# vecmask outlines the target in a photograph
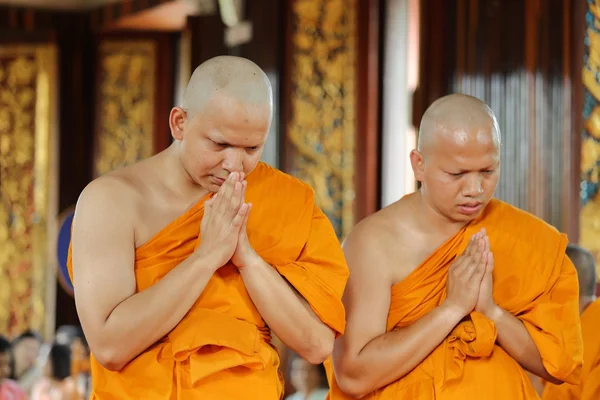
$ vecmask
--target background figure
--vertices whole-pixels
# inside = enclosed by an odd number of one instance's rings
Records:
[[[13,340],[12,345],[13,348],[12,353],[13,354],[12,363],[11,379],[17,381],[19,385],[26,393],[30,393],[32,387],[35,382],[42,374],[41,364],[36,363],[40,355],[40,351],[43,343],[41,336],[36,332],[29,330],[23,333]]]
[[[598,333],[598,326],[600,322],[600,300],[596,300],[596,266],[594,258],[590,252],[579,246],[571,244],[566,248],[566,254],[573,263],[577,272],[579,287],[579,309],[581,317],[582,334],[584,346],[584,359],[580,383],[576,385],[554,385],[543,381],[536,377],[531,377],[543,400],[593,400],[600,399],[600,337]]]
[[[323,364],[319,364],[315,365],[311,364],[301,357],[295,356],[291,362],[290,379],[292,384],[295,388],[296,392],[286,398],[286,400],[325,400],[326,396],[328,392],[328,388],[325,371]]]
[[[2,336],[0,336],[0,400],[23,400],[27,398],[25,393],[18,385],[15,381],[9,378],[11,374],[12,347],[10,342]]]
[[[79,338],[83,337],[83,333],[82,329],[76,326],[72,325],[62,325],[56,330],[55,339],[55,343],[58,344],[65,345],[70,347],[75,340]]]
[[[31,400],[73,400],[81,398],[83,395],[78,393],[76,384],[71,375],[71,349],[66,345],[56,343],[52,345],[49,356],[44,367],[44,376],[37,381],[33,388],[31,396]]]

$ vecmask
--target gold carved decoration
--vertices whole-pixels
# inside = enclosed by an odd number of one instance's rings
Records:
[[[292,163],[290,173],[311,185],[315,190],[317,203],[330,219],[340,239],[347,234],[354,224],[353,204],[355,195],[354,182],[355,163],[354,158],[356,127],[355,123],[356,0],[294,0],[292,8],[292,32],[291,115],[288,125],[288,139],[293,149]]]
[[[48,304],[48,290],[52,291],[48,283],[54,281],[51,269],[54,265],[52,248],[49,244],[55,224],[55,196],[56,190],[54,168],[57,149],[51,130],[54,124],[52,107],[56,77],[56,60],[55,49],[50,45],[30,46],[15,46],[0,46],[0,180],[1,194],[0,219],[0,332],[11,337],[29,328],[43,332],[48,327],[46,321],[53,320],[53,304]]]
[[[130,165],[154,154],[154,110],[156,49],[153,41],[121,41],[112,40],[101,43],[99,57],[100,81],[98,92],[98,116],[95,160],[94,164],[96,177],[120,167]]]
[[[580,215],[580,244],[594,254],[598,268],[598,276],[600,277],[600,148],[600,31],[600,0],[593,2],[588,2],[587,19],[587,28],[585,44],[584,65],[582,73],[584,88],[584,111],[585,127],[582,137],[581,160],[581,195],[582,207]]]

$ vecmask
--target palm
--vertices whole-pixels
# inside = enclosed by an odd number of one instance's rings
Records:
[[[483,278],[480,286],[478,300],[475,309],[476,311],[484,313],[492,307],[494,303],[493,296],[493,278],[492,274],[493,268],[493,262],[491,258],[486,266],[486,271]]]

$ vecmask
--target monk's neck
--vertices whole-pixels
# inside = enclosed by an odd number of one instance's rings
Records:
[[[449,237],[453,235],[465,226],[468,222],[456,222],[450,220],[438,211],[425,199],[420,190],[414,193],[414,199],[415,217],[418,223],[418,225],[429,231]]]
[[[158,155],[155,165],[155,169],[156,173],[163,185],[167,187],[170,192],[174,193],[179,197],[183,199],[198,199],[203,197],[210,192],[196,183],[192,179],[183,167],[176,153],[177,148],[175,143]]]

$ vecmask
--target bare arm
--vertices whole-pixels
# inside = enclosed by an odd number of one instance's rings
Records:
[[[486,316],[495,323],[497,330],[497,341],[499,345],[525,369],[547,381],[556,384],[564,383],[550,375],[544,367],[540,353],[536,345],[522,321],[510,313],[497,306]]]
[[[460,261],[452,265],[448,285],[448,297],[443,304],[412,324],[386,333],[386,325],[391,299],[391,281],[383,268],[377,271],[376,266],[383,266],[392,261],[385,257],[386,250],[379,240],[376,232],[367,232],[368,226],[359,228],[355,234],[349,236],[344,246],[347,261],[351,272],[344,298],[347,314],[347,322],[346,333],[336,341],[333,353],[333,361],[337,382],[343,391],[355,397],[360,397],[401,378],[424,360],[447,336],[466,314],[474,307],[481,278],[486,268],[481,257],[476,259],[477,265],[470,261],[474,258],[459,258]],[[483,250],[483,239],[479,245]]]
[[[219,267],[209,255],[194,254],[180,264],[154,285],[137,294],[134,270],[134,238],[132,196],[129,189],[122,183],[109,178],[92,184],[82,194],[78,204],[74,221],[72,246],[75,299],[79,316],[92,352],[101,364],[111,370],[118,370],[173,329],[193,305],[215,270]]]
[[[333,348],[334,332],[317,317],[306,300],[272,267],[261,259],[257,259],[256,264],[239,269],[249,295],[263,318],[280,340],[297,353],[311,363],[318,364],[324,361]]]
[[[216,217],[207,219],[208,209],[202,222],[202,232],[208,231],[199,249],[146,290],[136,293],[136,281],[134,271],[135,246],[134,241],[135,192],[114,177],[92,183],[82,194],[78,204],[74,221],[72,245],[75,298],[79,316],[91,349],[100,363],[108,369],[118,370],[173,329],[191,308],[216,270],[223,265],[235,248],[236,238],[244,216],[237,216],[239,209],[232,210],[228,224],[233,226],[232,219],[238,223],[232,236],[229,228],[217,230],[221,235],[213,235],[216,225],[222,223],[221,213],[213,213]],[[240,202],[241,190],[237,190],[237,200],[230,196],[224,196]],[[227,245],[231,251],[227,255]]]

